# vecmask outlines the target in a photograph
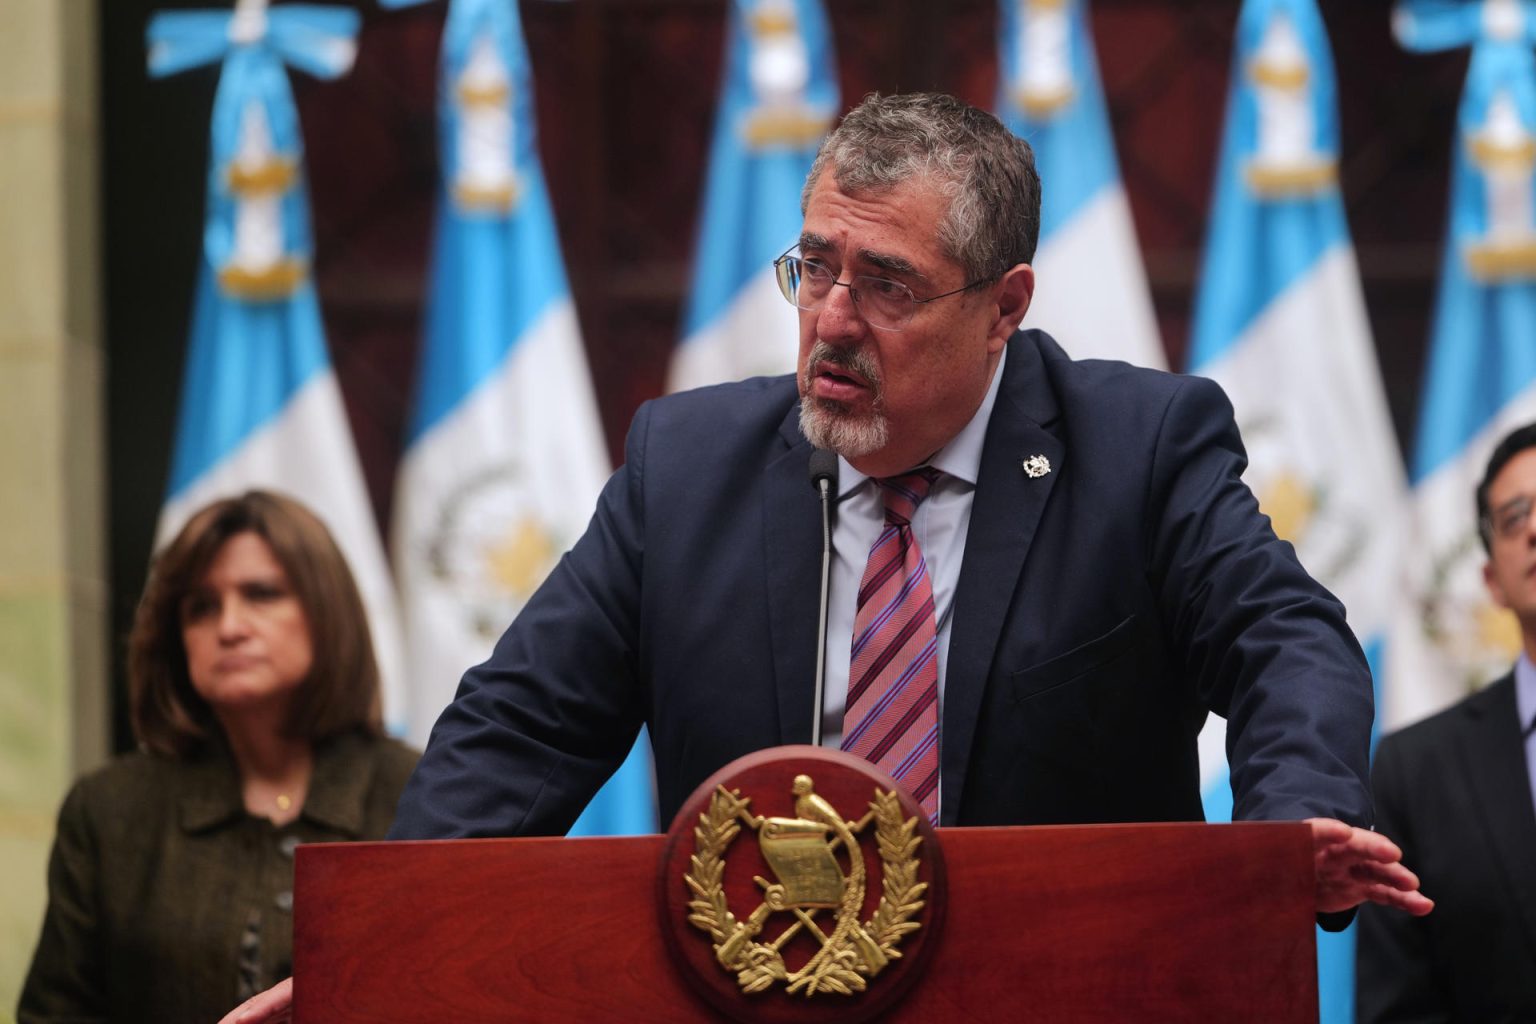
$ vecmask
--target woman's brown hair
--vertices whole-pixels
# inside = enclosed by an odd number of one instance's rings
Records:
[[[220,549],[233,536],[249,532],[263,538],[284,570],[306,616],[313,649],[312,673],[296,692],[285,731],[289,737],[316,740],[355,729],[377,736],[381,731],[378,671],[363,603],[344,558],[324,524],[302,504],[273,492],[254,490],[235,498],[220,500],[198,511],[154,560],[129,640],[128,666],[131,717],[136,736],[144,747],[167,756],[186,757],[219,731],[212,711],[191,685],[182,635],[182,603],[200,583]]]

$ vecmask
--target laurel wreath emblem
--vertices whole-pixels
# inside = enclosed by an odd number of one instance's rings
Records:
[[[735,972],[742,993],[760,993],[783,981],[789,993],[810,996],[823,992],[849,995],[866,989],[868,981],[901,955],[898,947],[904,937],[922,927],[915,918],[924,906],[927,883],[919,882],[921,836],[916,834],[917,818],[904,819],[896,792],[876,789],[867,814],[855,828],[833,816],[837,831],[847,842],[872,819],[876,827],[876,845],[882,865],[881,897],[872,918],[861,925],[857,919],[866,894],[865,871],[856,844],[849,851],[850,868],[832,932],[823,932],[811,913],[785,903],[783,886],[765,884],[765,900],[744,919],[737,918],[728,905],[723,886],[726,853],[746,823],[760,828],[762,820],[749,814],[750,799],[721,786],[712,795],[710,804],[694,829],[695,848],[685,880],[691,894],[688,921],[712,938],[716,959],[724,969]],[[798,971],[788,969],[780,950],[800,930],[809,931],[822,946]],[[786,910],[798,919],[771,942],[757,941],[770,915]]]

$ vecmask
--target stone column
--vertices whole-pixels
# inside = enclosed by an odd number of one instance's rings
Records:
[[[97,9],[94,0],[0,0],[0,242],[0,866],[0,1020],[10,1020],[37,935],[46,896],[46,863],[57,807],[70,781],[80,770],[104,760],[108,744],[108,599],[103,511],[103,356],[100,319],[98,186]]]

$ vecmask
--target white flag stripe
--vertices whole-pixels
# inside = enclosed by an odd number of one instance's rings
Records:
[[[773,376],[795,371],[798,351],[798,310],[784,299],[777,283],[775,272],[771,266],[749,280],[738,292],[722,315],[676,348],[669,374],[668,391],[674,392],[752,376]]]
[[[1519,634],[1512,616],[1492,604],[1480,571],[1487,558],[1476,535],[1474,495],[1495,444],[1512,430],[1536,420],[1536,387],[1535,383],[1513,398],[1463,449],[1460,456],[1442,465],[1414,488],[1410,513],[1410,547],[1415,556],[1404,560],[1399,599],[1386,664],[1387,685],[1377,714],[1382,732],[1389,733],[1442,710],[1504,672],[1519,653]]]
[[[1219,784],[1225,788],[1228,770],[1225,746],[1226,732],[1226,720],[1218,715],[1209,714],[1197,740],[1197,744],[1200,767],[1200,787],[1203,794],[1208,793]]]
[[[213,501],[256,488],[280,491],[297,499],[321,517],[346,558],[365,604],[381,678],[384,714],[393,732],[402,725],[405,702],[399,623],[394,590],[350,432],[334,371],[328,367],[295,392],[276,419],[249,434],[240,445],[163,505],[157,531],[156,550],[169,541],[194,513]]]
[[[1374,358],[1374,350],[1352,246],[1336,244],[1299,280],[1256,318],[1238,341],[1200,371],[1221,383],[1232,401],[1251,457],[1247,480],[1261,497],[1274,494],[1275,475],[1291,468],[1316,480],[1319,491],[1305,534],[1291,538],[1304,565],[1345,603],[1355,634],[1366,638],[1386,628],[1394,595],[1383,582],[1395,578],[1406,482]]]
[[[1041,242],[1034,264],[1038,284],[1023,326],[1047,330],[1074,358],[1112,358],[1160,369],[1167,365],[1140,257],[1140,253],[1125,192],[1118,181],[1090,200],[1066,223]]]
[[[609,470],[573,307],[565,298],[555,303],[510,350],[504,364],[411,446],[400,465],[399,494],[413,498],[399,502],[394,530],[397,571],[411,638],[409,670],[413,685],[408,736],[423,744],[442,708],[451,700],[463,671],[488,656],[497,638],[558,555],[569,548],[583,530]],[[531,530],[518,558],[527,560],[526,573],[514,564],[486,576],[496,544],[518,544],[517,530]],[[434,565],[456,573],[451,580],[435,574]]]

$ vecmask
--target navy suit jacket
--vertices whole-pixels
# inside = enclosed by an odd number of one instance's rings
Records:
[[[1337,601],[1302,571],[1290,546],[1275,537],[1240,475],[1246,461],[1228,402],[1215,383],[1100,361],[1073,362],[1046,334],[1029,330],[1013,337],[986,439],[955,601],[941,728],[942,825],[1201,820],[1196,737],[1209,709],[1227,717],[1237,818],[1292,819],[1321,814],[1368,826],[1367,747],[1373,711],[1369,672]],[[821,539],[819,503],[806,475],[810,447],[799,431],[795,382],[787,376],[708,388],[647,403],[634,417],[624,465],[607,484],[588,530],[510,627],[487,662],[467,672],[401,800],[394,838],[560,834],[622,759],[643,722],[650,728],[663,824],[703,780],[738,755],[810,739]],[[1020,464],[1036,454],[1049,459],[1050,473],[1032,479]]]
[[[1372,776],[1382,829],[1404,849],[1404,862],[1420,876],[1423,893],[1436,901],[1435,911],[1421,919],[1367,903],[1361,908],[1356,977],[1359,1022],[1536,1021],[1536,823],[1512,674],[1445,711],[1384,739],[1378,748]]]

